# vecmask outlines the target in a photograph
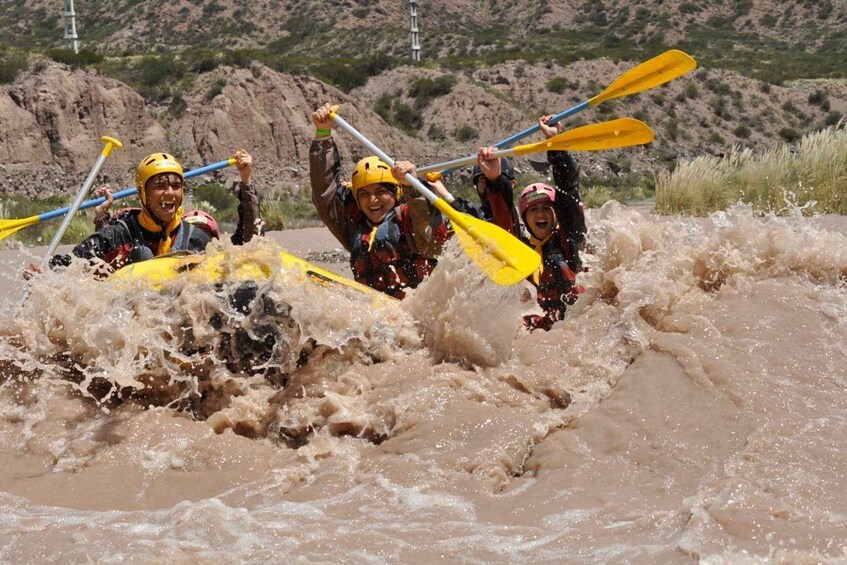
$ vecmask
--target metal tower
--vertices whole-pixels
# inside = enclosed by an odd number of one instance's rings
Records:
[[[417,4],[416,0],[409,0],[410,10],[410,24],[411,46],[411,59],[414,61],[420,61],[420,50],[419,35],[417,21]]]
[[[64,17],[64,39],[66,43],[66,48],[73,49],[74,53],[78,53],[78,39],[75,22],[75,14],[73,0],[64,0],[63,19]]]

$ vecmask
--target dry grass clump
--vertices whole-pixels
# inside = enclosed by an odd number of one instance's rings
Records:
[[[740,201],[752,205],[756,210],[781,214],[794,213],[798,208],[810,213],[830,213],[847,214],[847,128],[840,124],[804,136],[795,148],[785,144],[758,156],[749,149],[734,148],[723,158],[703,156],[679,164],[674,171],[663,170],[657,175],[656,196],[656,210],[660,213],[674,213],[692,215],[706,215]]]

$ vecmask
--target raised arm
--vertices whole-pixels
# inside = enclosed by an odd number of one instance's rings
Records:
[[[312,200],[319,217],[345,249],[350,250],[350,240],[353,229],[353,220],[351,214],[355,205],[350,190],[342,185],[339,153],[332,137],[332,124],[330,103],[325,103],[317,108],[310,116],[316,129],[316,135],[311,145],[309,155]]]
[[[231,239],[234,244],[240,245],[250,241],[253,237],[263,235],[265,225],[261,213],[258,193],[255,186],[252,182],[253,158],[247,151],[242,149],[235,152],[236,164],[240,174],[240,181],[235,185],[239,201],[238,211],[239,219],[237,228]]]

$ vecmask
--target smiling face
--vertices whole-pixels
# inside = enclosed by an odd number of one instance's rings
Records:
[[[552,204],[548,201],[544,201],[531,206],[526,210],[524,218],[528,229],[537,239],[542,240],[551,234],[555,228],[557,223],[556,215]]]
[[[184,196],[184,185],[182,177],[174,173],[161,173],[150,178],[145,184],[146,205],[148,209],[157,219],[165,224],[172,222],[178,209],[182,204]]]
[[[376,184],[372,184],[359,188],[356,192],[356,200],[359,207],[371,223],[377,224],[381,222],[386,216],[397,204],[396,193],[396,188],[390,185]]]

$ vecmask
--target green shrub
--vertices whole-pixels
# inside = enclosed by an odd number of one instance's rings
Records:
[[[409,96],[415,99],[415,108],[420,109],[425,107],[434,99],[449,94],[456,83],[456,77],[453,75],[443,75],[435,79],[425,78],[411,80],[409,84]]]
[[[819,89],[809,94],[808,99],[808,104],[820,106],[827,97],[825,93]]]
[[[216,97],[222,93],[223,89],[226,85],[226,80],[221,78],[216,80],[210,87],[204,96],[204,102],[210,102]]]
[[[790,127],[784,127],[779,130],[779,134],[781,138],[790,143],[798,140],[801,136],[799,132],[794,129]]]
[[[410,133],[416,133],[423,127],[423,116],[419,111],[401,102],[395,102],[393,109],[393,123]]]
[[[391,122],[391,113],[393,101],[393,96],[388,93],[383,93],[375,102],[373,108],[375,112],[387,122]]]
[[[749,14],[753,6],[752,0],[735,0],[733,8],[734,8],[734,18],[739,18],[745,15]]]
[[[684,91],[686,96],[690,99],[695,99],[699,97],[699,90],[696,83],[690,80],[686,85]]]
[[[99,63],[104,60],[104,56],[88,49],[82,49],[77,53],[69,49],[52,49],[47,51],[47,56],[57,62],[66,64],[73,68],[79,68]]]
[[[182,58],[191,72],[202,73],[210,72],[220,65],[220,61],[216,53],[209,49],[193,49],[183,52]]]
[[[4,51],[0,53],[0,84],[6,84],[10,83],[15,79],[19,72],[27,68],[28,62],[27,56],[23,53],[16,51]]]
[[[687,162],[680,162],[673,172],[661,171],[657,174],[656,195],[656,209],[661,213],[683,213],[701,215],[724,209],[739,199],[751,205],[758,211],[792,215],[797,213],[797,207],[803,207],[805,213],[829,213],[844,214],[847,210],[847,201],[844,197],[843,180],[847,171],[847,131],[841,128],[829,128],[803,137],[794,147],[784,143],[757,156],[752,150],[733,147],[725,157],[701,156]]]
[[[205,19],[215,18],[219,12],[223,12],[226,8],[214,0],[211,2],[206,3],[203,7],[203,15]]]
[[[549,80],[547,84],[547,91],[557,94],[561,94],[565,92],[569,86],[569,81],[565,78],[560,76],[556,76]]]
[[[5,218],[26,218],[69,206],[71,202],[71,196],[55,196],[42,200],[35,200],[18,196],[5,196],[0,199],[0,215]],[[27,245],[46,245],[51,242],[61,221],[61,217],[50,221],[38,222],[17,231],[6,238],[4,242],[22,242]],[[77,244],[94,231],[92,212],[88,210],[80,213],[72,219],[61,239],[61,244]]]
[[[168,113],[174,118],[178,118],[184,115],[184,114],[187,109],[187,104],[184,99],[180,93],[176,93],[173,97],[170,104],[168,109]]]
[[[98,69],[106,75],[126,83],[148,101],[162,101],[171,97],[171,88],[179,84],[187,68],[185,64],[169,56],[159,56],[147,55],[136,59],[131,57],[106,59],[98,65]]]
[[[473,140],[477,138],[479,134],[475,128],[469,124],[463,123],[454,130],[454,137],[457,141],[461,142],[465,142]]]
[[[718,79],[710,79],[706,81],[706,87],[713,92],[718,95],[726,95],[730,94],[730,87],[722,82]]]
[[[824,1],[817,4],[818,12],[817,17],[821,20],[826,20],[832,13],[834,9],[834,4],[830,1]]]
[[[617,177],[603,178],[596,179],[586,175],[581,189],[584,205],[589,208],[598,208],[610,200],[614,200],[622,203],[641,202],[651,197],[655,190],[651,179],[643,175],[631,172],[628,164],[624,161],[620,166],[620,173]]]
[[[437,141],[443,141],[446,137],[446,133],[443,128],[435,124],[431,124],[427,131],[427,136],[430,140]]]
[[[207,183],[194,188],[191,192],[191,198],[196,203],[207,203],[211,208],[206,210],[214,215],[219,222],[236,222],[238,217],[237,213],[238,201],[237,197],[229,190],[225,187],[216,183]]]
[[[677,140],[679,136],[680,132],[679,127],[679,121],[675,118],[671,118],[666,124],[665,128],[668,135],[671,140]]]
[[[732,22],[732,18],[715,14],[710,16],[705,23],[707,28],[720,29],[731,28]]]
[[[726,144],[726,140],[725,139],[721,134],[717,132],[713,132],[709,137],[709,141],[714,144],[720,145],[724,145]]]
[[[837,111],[831,111],[827,116],[824,122],[826,126],[832,126],[838,124],[842,119],[842,113]]]
[[[262,217],[265,222],[265,227],[266,231],[277,231],[285,229],[286,221],[286,214],[283,206],[281,202],[277,200],[263,202],[261,207]]]
[[[377,56],[364,59],[343,60],[335,59],[322,59],[310,68],[314,75],[334,85],[343,91],[347,92],[366,83],[369,77],[374,76],[392,67],[395,63],[395,59],[385,56]]]
[[[774,28],[778,22],[777,17],[771,14],[764,14],[759,20],[760,25],[766,28]]]
[[[312,68],[317,76],[317,77],[336,86],[344,92],[348,92],[354,88],[362,86],[367,82],[368,76],[361,68],[352,63],[333,60],[326,60]]]
[[[222,64],[239,68],[250,68],[253,62],[254,58],[250,52],[246,50],[224,50],[222,54]]]
[[[317,212],[311,200],[310,191],[306,189],[296,190],[296,194],[285,194],[277,195],[262,202],[262,215],[268,231],[287,229],[294,229],[321,225]]]
[[[169,55],[162,56],[146,56],[141,61],[139,79],[142,85],[150,87],[166,85],[166,83],[177,83],[187,70],[186,65],[182,62]]]
[[[746,139],[750,136],[751,132],[749,128],[745,125],[741,124],[735,128],[733,132],[735,136],[739,138]]]
[[[784,110],[789,113],[796,114],[798,111],[798,109],[791,100],[788,100],[783,103],[782,108]]]
[[[723,120],[731,120],[732,118],[728,108],[727,99],[721,96],[715,99],[711,105],[711,107],[716,116],[717,116]]]

